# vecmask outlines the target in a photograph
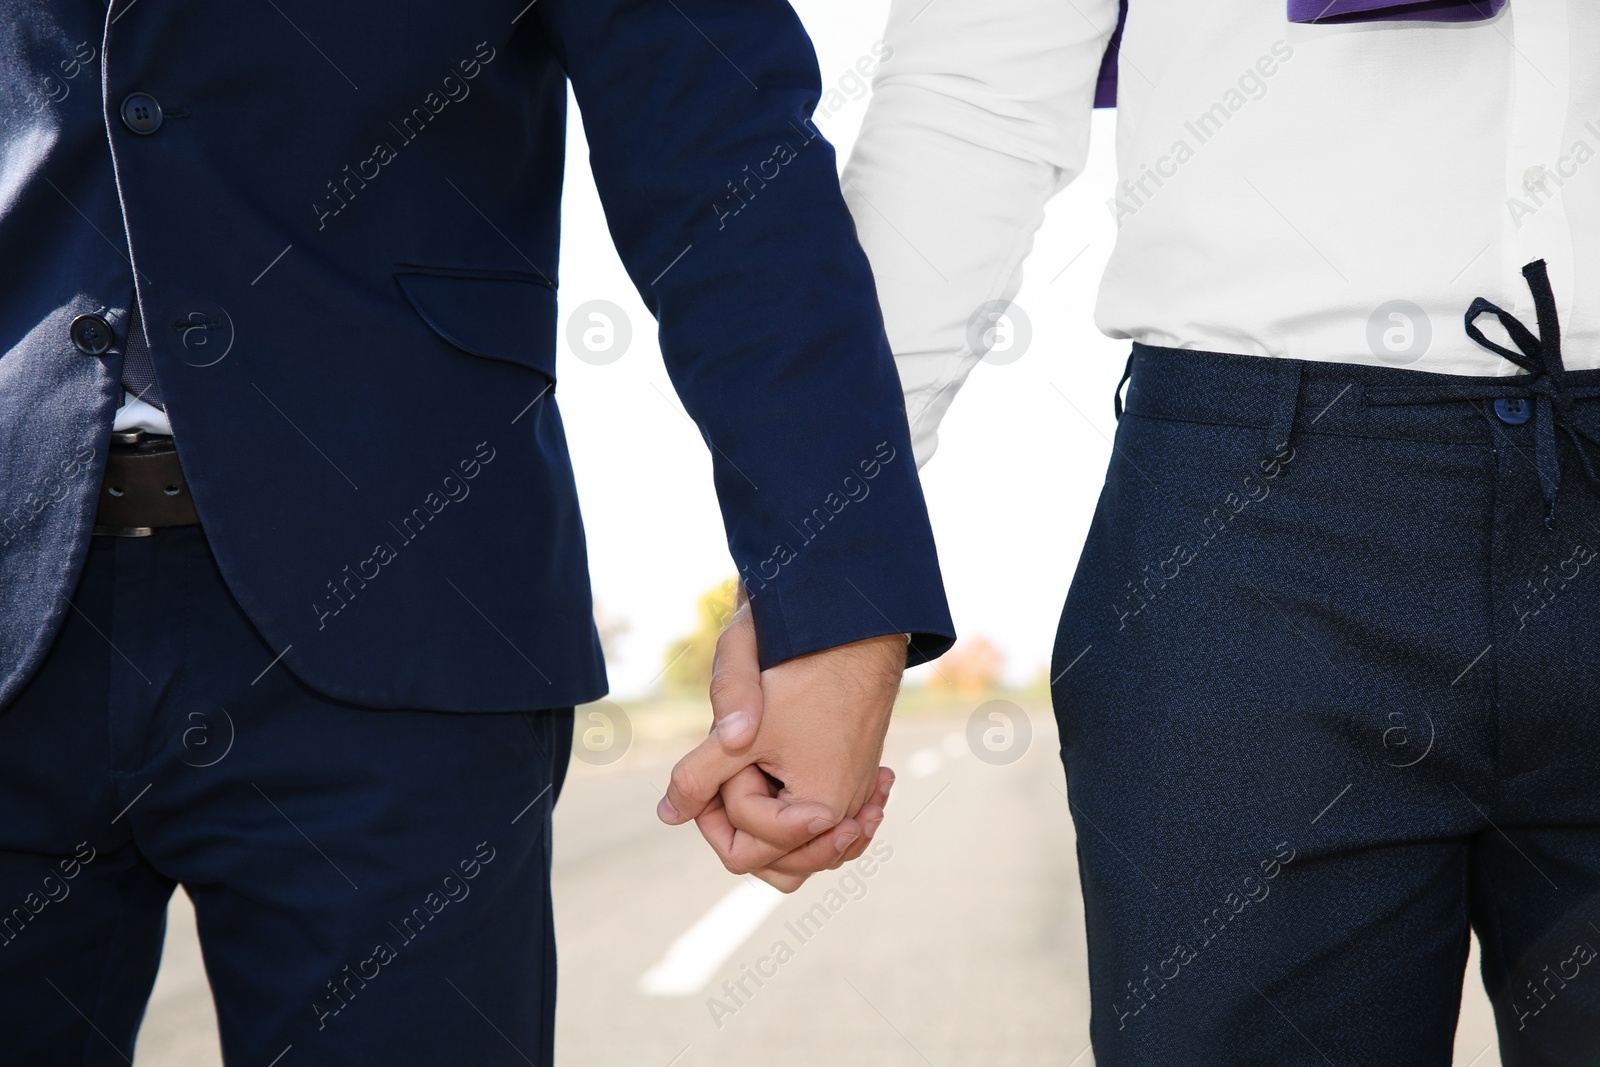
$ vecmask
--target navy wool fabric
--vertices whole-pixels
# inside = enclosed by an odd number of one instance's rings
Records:
[[[359,708],[320,697],[278,666],[261,671],[272,653],[228,592],[199,528],[187,527],[140,539],[94,538],[68,617],[43,666],[0,720],[0,1061],[26,1067],[126,1065],[158,964],[168,898],[181,882],[193,901],[228,1064],[549,1064],[553,1038],[555,960],[549,891],[550,817],[571,750],[572,710],[470,714]]]
[[[1482,940],[1484,973],[1509,1067],[1590,1064],[1600,1052],[1600,765],[1600,502],[1581,474],[1564,478],[1551,522],[1535,459],[1541,426],[1534,404],[1496,406],[1489,379],[1135,346],[1114,457],[1061,622],[1052,673],[1083,882],[1090,960],[1095,1058],[1099,1064],[1448,1066],[1471,927]],[[1574,398],[1555,415],[1589,434],[1600,428],[1600,398]],[[1585,469],[1575,434],[1544,438],[1568,472]],[[1600,374],[1566,374],[1574,394],[1598,384]],[[1403,388],[1429,401],[1396,403]]]
[[[371,706],[476,711],[569,706],[604,693],[578,502],[557,400],[558,258],[569,83],[582,106],[592,169],[618,253],[658,327],[667,370],[707,445],[731,554],[751,588],[763,666],[875,635],[917,633],[913,658],[941,653],[952,631],[873,281],[839,190],[833,150],[808,121],[821,89],[815,56],[798,18],[784,0],[482,0],[403,6],[285,0],[275,5],[0,0],[0,264],[0,706],[46,655],[85,552],[135,308],[200,517],[230,589],[291,671],[326,695]],[[100,314],[116,342],[97,356],[75,349],[68,327],[83,314]],[[638,552],[659,555],[654,529],[673,515],[638,515]],[[133,117],[161,115],[159,127],[130,125],[122,102],[148,93]]]

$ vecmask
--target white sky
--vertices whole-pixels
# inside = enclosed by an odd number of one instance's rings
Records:
[[[985,635],[1006,653],[1008,680],[1025,682],[1048,664],[1056,624],[1105,473],[1114,421],[1110,397],[1126,356],[1128,343],[1105,338],[1092,326],[1093,301],[1116,229],[1105,206],[1114,182],[1114,118],[1098,113],[1088,171],[1052,204],[1030,260],[1019,301],[1034,325],[1032,347],[1014,363],[978,367],[942,425],[940,450],[922,474],[956,625],[962,637]],[[667,642],[692,630],[697,596],[734,573],[713,494],[707,449],[673,393],[655,342],[655,324],[632,287],[610,242],[588,167],[587,149],[574,101],[568,159],[561,275],[562,338],[572,310],[588,300],[606,299],[626,309],[634,340],[622,359],[601,367],[582,362],[563,343],[559,356],[560,402],[571,445],[586,523],[595,594],[605,614],[630,626],[609,666],[614,696],[629,697],[644,693],[662,666]],[[793,0],[815,43],[825,87],[836,84],[882,35],[888,0]],[[866,109],[865,95],[818,123],[845,163]]]

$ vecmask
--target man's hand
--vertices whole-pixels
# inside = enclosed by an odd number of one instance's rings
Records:
[[[862,852],[881,821],[893,774],[877,765],[905,660],[905,639],[897,635],[870,639],[791,660],[763,673],[758,670],[753,622],[742,596],[740,607],[718,641],[711,692],[714,720],[712,735],[679,763],[657,812],[664,821],[676,825],[693,818],[726,867],[734,873],[752,872],[785,892],[793,891],[812,873],[834,867]]]

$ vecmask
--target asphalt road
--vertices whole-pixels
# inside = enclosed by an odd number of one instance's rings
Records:
[[[1089,1065],[1087,983],[1072,834],[1051,716],[1034,714],[1032,743],[1020,760],[997,767],[978,760],[967,746],[965,717],[905,717],[893,727],[886,761],[900,773],[889,816],[875,843],[877,861],[847,880],[843,871],[818,876],[790,898],[727,875],[691,828],[668,830],[654,821],[653,805],[683,742],[639,741],[623,758],[603,768],[576,761],[558,809],[554,883],[562,960],[556,1060],[563,1064],[665,1067],[860,1065],[895,1067]],[[140,1039],[135,1067],[218,1067],[221,1061],[188,901],[179,894],[172,908],[167,953]],[[1499,1062],[1488,1005],[1473,960],[1457,1043],[1456,1067],[1495,1067]]]

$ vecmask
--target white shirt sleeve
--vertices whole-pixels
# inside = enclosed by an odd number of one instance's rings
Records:
[[[1096,77],[1118,14],[1118,0],[893,0],[884,40],[888,49],[861,132],[843,176],[845,197],[876,277],[888,335],[903,385],[917,465],[924,466],[937,446],[937,425],[982,352],[968,343],[968,321],[987,302],[1012,300],[1021,285],[1021,267],[1050,198],[1081,172],[1086,160]]]

